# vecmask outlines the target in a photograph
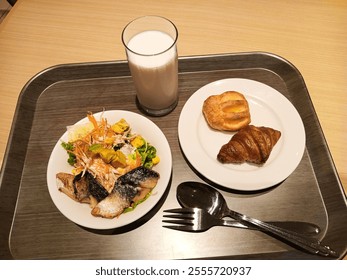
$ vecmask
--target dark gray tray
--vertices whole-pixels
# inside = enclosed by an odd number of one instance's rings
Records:
[[[347,252],[347,205],[344,193],[302,76],[295,67],[285,60],[275,55],[266,53],[242,53],[220,55],[185,57],[179,58],[179,102],[177,108],[169,115],[162,117],[150,117],[163,131],[171,146],[173,158],[173,174],[168,191],[154,209],[139,221],[119,229],[103,231],[85,229],[68,220],[57,209],[49,196],[46,180],[47,161],[56,142],[65,131],[66,127],[84,117],[87,111],[123,109],[141,113],[135,105],[135,92],[126,61],[61,65],[50,68],[33,77],[22,90],[16,110],[1,174],[0,203],[0,257],[7,259],[173,259],[198,258],[263,259],[318,259],[319,257],[305,253],[257,231],[216,227],[202,233],[186,233],[163,228],[161,222],[164,209],[178,207],[176,188],[179,183],[186,180],[204,181],[203,177],[192,169],[182,153],[178,142],[177,129],[178,118],[185,102],[198,88],[212,81],[232,77],[253,79],[274,87],[292,102],[302,117],[306,132],[306,149],[302,160],[296,170],[281,184],[265,191],[248,193],[234,192],[221,189],[231,208],[263,220],[300,220],[318,224],[323,229],[318,238],[338,251],[341,259]]]

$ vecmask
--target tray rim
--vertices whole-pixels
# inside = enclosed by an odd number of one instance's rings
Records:
[[[23,114],[28,115],[28,110],[32,109],[31,113],[35,114],[35,106],[36,102],[45,89],[57,82],[69,80],[104,78],[110,78],[109,73],[113,72],[115,67],[122,71],[111,77],[130,76],[130,72],[127,67],[127,61],[123,60],[113,61],[87,62],[78,63],[60,64],[49,67],[39,72],[30,79],[24,86],[20,93],[16,107],[6,148],[0,174],[0,220],[4,219],[5,214],[11,215],[11,217],[5,217],[7,224],[5,230],[0,230],[0,245],[5,244],[5,239],[9,239],[14,220],[20,188],[20,178],[17,178],[17,189],[9,193],[4,183],[4,179],[13,169],[22,175],[23,168],[26,156],[25,153],[15,168],[8,167],[9,162],[16,156],[16,162],[18,163],[18,159],[13,147],[13,142],[22,137],[18,132],[18,122]],[[295,72],[302,88],[307,94],[310,106],[310,112],[318,128],[318,133],[320,137],[320,142],[323,149],[329,162],[330,170],[330,176],[333,176],[340,193],[344,194],[344,190],[342,185],[325,138],[302,75],[299,71],[291,62],[280,56],[272,53],[264,52],[243,52],[239,53],[232,53],[201,55],[179,57],[179,73],[186,73],[191,72],[190,62],[193,60],[201,60],[205,61],[232,57],[255,56],[264,56],[269,59],[273,60],[271,65],[278,63],[283,63],[288,66],[290,70]],[[22,102],[27,98],[28,92],[33,87],[37,87],[36,92],[30,92],[31,103],[29,107],[22,108]],[[88,70],[89,67],[100,67],[104,70],[105,66],[109,70],[102,72],[92,76]],[[0,258],[12,258],[10,250],[10,240],[8,240],[6,249],[4,253],[0,254]],[[326,199],[320,188],[320,190],[329,221],[329,205],[326,205]],[[62,70],[68,68],[74,71],[74,76],[70,73],[68,77],[64,77]],[[29,142],[30,134],[30,128],[25,130],[29,136],[23,147],[24,153]],[[261,68],[274,71],[281,78],[283,77],[273,69],[266,68],[261,65],[253,66],[252,69]],[[2,206],[4,197],[14,204],[7,203],[7,207]],[[345,209],[347,207],[346,196],[342,194]],[[341,256],[342,258],[346,253],[347,249],[346,247]],[[200,72],[205,70],[196,70],[192,72]],[[327,234],[323,239],[327,237],[329,226],[328,224]],[[331,198],[327,201],[331,204]],[[283,71],[283,75],[287,74]]]

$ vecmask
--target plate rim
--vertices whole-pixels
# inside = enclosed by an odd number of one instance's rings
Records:
[[[287,97],[274,88],[264,83],[250,79],[244,78],[226,78],[224,79],[216,80],[204,85],[195,91],[188,99],[183,107],[179,118],[178,127],[178,136],[181,148],[188,161],[196,171],[208,180],[223,187],[231,190],[244,191],[258,191],[270,188],[282,182],[295,170],[302,160],[306,145],[306,137],[304,125],[300,115],[293,104],[289,100]],[[290,168],[280,176],[276,174],[279,177],[275,180],[267,180],[260,184],[253,183],[246,186],[243,184],[239,187],[232,182],[222,179],[223,172],[221,170],[226,167],[222,163],[219,171],[218,169],[218,178],[210,175],[206,167],[201,167],[201,164],[196,159],[191,157],[192,153],[187,147],[187,141],[183,135],[187,121],[186,115],[188,110],[193,123],[190,123],[190,127],[197,127],[198,123],[193,122],[199,117],[204,119],[205,126],[208,126],[202,114],[202,103],[208,96],[222,93],[222,90],[216,91],[221,87],[224,91],[229,90],[241,91],[235,85],[235,82],[241,88],[246,86],[253,87],[261,87],[267,90],[269,95],[278,99],[281,101],[281,105],[285,104],[286,108],[292,113],[296,123],[295,129],[300,133],[300,144],[298,141],[298,149]],[[285,141],[288,136],[282,136],[279,142]],[[193,102],[196,108],[200,108],[195,110],[198,115],[194,115]],[[251,93],[253,94],[252,98],[260,98],[257,94]],[[210,128],[215,133],[224,133],[226,132],[217,131]],[[282,121],[283,117],[279,114],[278,119]],[[253,124],[253,117],[251,116],[252,120],[251,124]],[[247,98],[248,94],[243,93]],[[205,162],[201,159],[200,157],[200,162]],[[265,165],[261,167],[258,167],[264,169]],[[210,93],[205,92],[209,89]],[[291,125],[287,125],[292,129]]]
[[[126,119],[131,117],[151,125],[152,131],[156,131],[160,137],[160,141],[163,151],[159,156],[161,160],[158,164],[162,164],[162,168],[158,169],[168,170],[163,173],[159,171],[160,177],[157,185],[154,189],[154,193],[144,202],[138,205],[136,210],[121,215],[133,214],[134,218],[117,223],[118,218],[108,219],[100,217],[95,217],[90,213],[91,209],[89,205],[77,202],[73,200],[58,190],[54,172],[57,168],[53,166],[53,161],[56,155],[55,152],[61,150],[61,154],[66,152],[61,147],[61,142],[64,138],[67,139],[67,131],[64,132],[59,138],[52,150],[47,164],[46,177],[47,187],[51,198],[54,204],[62,215],[72,222],[83,227],[98,230],[104,230],[120,228],[136,222],[152,210],[160,201],[165,194],[169,184],[172,173],[172,155],[171,148],[164,132],[151,120],[145,116],[131,111],[123,110],[104,110],[92,114],[96,117],[112,114],[119,116],[113,118],[122,118]],[[61,205],[62,202],[57,198],[57,193],[62,201],[69,201],[69,205],[73,203],[75,207],[88,208],[88,220],[92,218],[95,222],[100,221],[100,225],[96,226],[88,222],[79,220],[69,215]],[[135,131],[142,135],[151,143],[155,142],[159,143],[160,142],[151,140],[146,134],[137,130]],[[145,211],[137,212],[149,199],[152,199],[152,203],[145,206]],[[85,117],[72,124],[74,125],[88,122],[87,117]],[[73,168],[66,163],[63,165],[71,170]],[[133,127],[133,123],[129,120],[129,124]],[[159,192],[155,190],[158,190],[158,184],[161,188]],[[163,152],[165,153],[165,160],[163,160]],[[159,167],[153,167],[154,171]],[[65,161],[68,159],[65,155]],[[148,126],[146,126],[146,130],[148,130]],[[157,148],[157,145],[153,145]]]

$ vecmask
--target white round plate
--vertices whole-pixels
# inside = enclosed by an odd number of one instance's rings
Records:
[[[76,202],[58,190],[56,180],[56,174],[59,172],[71,173],[72,168],[67,162],[67,153],[61,146],[61,141],[67,141],[67,131],[56,144],[52,152],[48,163],[47,176],[48,189],[52,199],[57,208],[69,219],[75,223],[88,228],[99,229],[114,229],[131,223],[137,220],[146,214],[156,205],[163,195],[169,183],[172,167],[172,157],[169,144],[163,132],[151,121],[143,116],[132,112],[118,110],[100,112],[93,115],[98,119],[101,114],[111,124],[123,118],[130,124],[132,131],[140,134],[152,145],[157,148],[157,154],[160,158],[160,162],[152,169],[160,173],[160,178],[150,197],[145,201],[137,206],[135,210],[121,215],[118,218],[110,219],[92,216],[89,204],[84,204]],[[89,119],[85,118],[76,123],[79,124],[87,123]]]
[[[305,147],[305,129],[299,114],[289,100],[274,88],[259,82],[247,79],[232,78],[213,82],[204,86],[195,92],[188,100],[184,106],[181,113],[178,126],[179,141],[185,156],[195,169],[210,181],[230,189],[245,191],[254,191],[263,189],[273,186],[287,178],[295,169],[301,161]],[[222,164],[217,159],[217,155],[222,145],[226,144],[234,133],[214,130],[209,127],[202,113],[202,108],[204,100],[211,95],[221,94],[226,91],[237,91],[243,93],[249,104],[252,124],[256,126],[267,126],[281,131],[281,137],[273,149],[267,162],[261,166],[247,163],[239,164]]]

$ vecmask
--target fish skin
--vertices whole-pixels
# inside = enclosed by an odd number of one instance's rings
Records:
[[[108,192],[101,183],[99,183],[97,179],[93,177],[93,175],[88,172],[87,172],[85,176],[86,178],[89,193],[99,202],[106,198],[109,194]]]
[[[140,166],[119,177],[116,182],[115,185],[115,189],[120,188],[123,186],[127,186],[128,185],[145,188],[154,188],[160,176],[159,173],[151,169],[146,168],[142,166]]]

